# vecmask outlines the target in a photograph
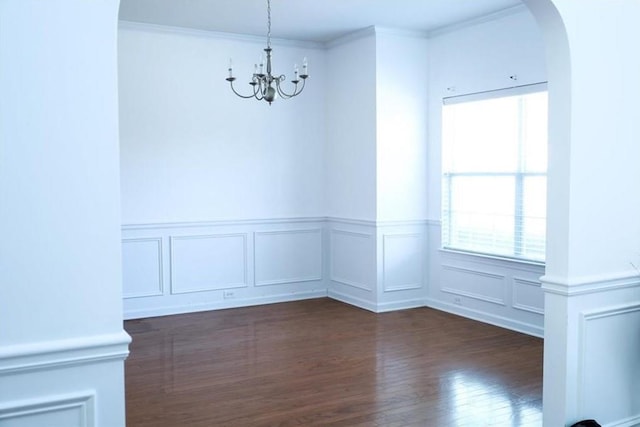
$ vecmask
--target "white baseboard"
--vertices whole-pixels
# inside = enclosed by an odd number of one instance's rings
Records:
[[[332,290],[328,290],[328,297],[345,303],[351,305],[370,311],[376,313],[377,311],[377,305],[369,301],[339,292]]]
[[[452,304],[445,303],[428,297],[425,301],[426,306],[453,314],[493,325],[540,338],[544,338],[544,332],[543,328],[536,325],[526,323],[476,310],[471,309]]]
[[[640,426],[640,414],[635,416],[627,418],[613,422],[605,424],[603,427],[635,427]]]
[[[425,307],[425,302],[423,298],[418,298],[416,299],[412,299],[390,302],[377,304],[377,311],[378,313],[409,309],[423,307]]]
[[[200,304],[156,307],[148,309],[130,310],[124,313],[124,320],[153,317],[215,310],[251,306],[277,303],[327,297],[327,293],[324,289],[319,291],[303,292],[271,295],[260,297],[230,299],[213,301]]]

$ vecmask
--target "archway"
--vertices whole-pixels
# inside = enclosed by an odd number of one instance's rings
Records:
[[[640,60],[626,55],[639,31],[631,16],[639,16],[639,2],[625,1],[609,4],[602,2],[573,2],[569,0],[523,0],[537,19],[545,38],[549,79],[550,115],[549,189],[546,274],[542,279],[545,296],[545,341],[543,409],[545,426],[567,425],[585,418],[594,418],[607,425],[636,425],[640,420],[640,402],[638,398],[638,360],[634,355],[640,346],[640,308],[638,275],[631,265],[636,260],[640,229],[637,219],[640,213],[640,203],[624,194],[633,194],[640,179],[634,159],[640,158],[638,116],[632,106],[640,91],[640,84],[631,76],[640,74]],[[603,79],[623,75],[624,87],[617,91],[603,83]]]

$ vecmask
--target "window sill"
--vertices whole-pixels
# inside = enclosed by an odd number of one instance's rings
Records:
[[[537,267],[541,267],[545,269],[546,263],[542,261],[536,261],[509,257],[503,256],[486,254],[482,253],[467,251],[445,248],[440,248],[439,251],[445,254],[459,255],[467,257],[485,260],[497,261],[526,266]]]

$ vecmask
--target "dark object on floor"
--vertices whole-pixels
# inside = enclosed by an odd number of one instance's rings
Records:
[[[601,425],[594,420],[590,420],[592,419],[588,420],[583,420],[576,423],[571,426],[572,427],[601,427]]]

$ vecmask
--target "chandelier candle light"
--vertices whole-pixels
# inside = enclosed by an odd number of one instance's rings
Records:
[[[237,92],[232,84],[236,79],[233,75],[232,61],[230,58],[228,71],[230,76],[225,79],[230,83],[231,90],[238,96],[245,99],[254,98],[258,100],[266,100],[270,105],[279,96],[284,99],[288,99],[299,95],[304,89],[306,80],[309,76],[307,58],[304,58],[302,64],[302,72],[301,74],[296,63],[294,66],[294,77],[290,82],[294,84],[292,92],[288,93],[281,88],[281,83],[286,80],[285,75],[274,76],[272,73],[271,22],[271,1],[267,0],[267,15],[268,19],[267,46],[264,50],[266,53],[266,75],[264,72],[264,58],[261,54],[260,63],[254,65],[254,73],[249,83],[253,89],[253,94],[245,96]]]

